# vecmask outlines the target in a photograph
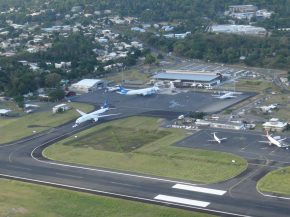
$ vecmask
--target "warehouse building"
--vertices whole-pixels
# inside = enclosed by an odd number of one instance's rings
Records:
[[[152,77],[154,80],[161,81],[167,81],[174,82],[175,86],[190,87],[212,86],[219,84],[221,82],[222,76],[218,73],[213,73],[196,71],[184,70],[167,70],[169,71],[160,72],[155,75]]]
[[[209,28],[210,33],[211,32],[220,33],[226,33],[242,35],[246,35],[261,36],[266,36],[268,33],[266,29],[262,27],[257,27],[249,25],[233,25],[225,24],[223,25],[214,25]]]
[[[74,84],[73,83],[69,89],[71,91],[73,91],[79,93],[86,93],[97,90],[98,88],[102,88],[104,86],[105,82],[103,80],[95,79],[84,79],[80,81]]]

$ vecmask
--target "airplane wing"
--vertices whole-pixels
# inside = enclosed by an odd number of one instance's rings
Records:
[[[288,138],[284,138],[277,141],[281,142],[284,141]]]
[[[96,116],[97,118],[106,117],[118,115],[122,114],[120,113],[116,114],[112,114],[104,115],[93,115]]]
[[[269,144],[271,142],[267,141],[259,141],[259,143],[265,143]]]
[[[221,138],[220,141],[227,140],[227,138]]]
[[[86,113],[81,111],[82,110],[76,109],[77,112],[82,116],[86,115]]]

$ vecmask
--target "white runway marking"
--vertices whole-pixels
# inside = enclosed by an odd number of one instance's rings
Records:
[[[187,185],[181,184],[177,184],[172,187],[172,188],[184,190],[198,192],[203,193],[216,195],[220,195],[220,196],[225,194],[226,192],[226,191],[214,189],[200,187]]]
[[[206,207],[211,204],[208,202],[201,201],[188,199],[177,197],[170,196],[164,195],[159,195],[154,198],[155,199],[163,201],[171,202],[176,203],[188,205],[202,207]]]

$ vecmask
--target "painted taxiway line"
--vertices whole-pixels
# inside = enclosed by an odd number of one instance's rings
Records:
[[[171,188],[177,189],[190,191],[202,193],[209,194],[217,195],[221,196],[225,194],[228,191],[213,189],[200,187],[188,185],[180,184],[176,184]]]
[[[264,193],[257,188],[259,187],[256,187],[258,193],[265,197],[275,198],[279,199],[290,200],[290,197],[286,197],[285,195],[285,197],[281,196],[277,196],[269,194]]]
[[[176,203],[168,201],[164,201],[156,199],[151,199],[121,194],[92,189],[80,187],[69,185],[51,182],[34,179],[27,178],[16,176],[11,175],[3,174],[0,173],[0,177],[11,179],[15,179],[17,180],[41,184],[54,186],[62,188],[67,188],[72,190],[83,191],[89,192],[97,194],[101,194],[109,196],[117,197],[121,198],[137,200],[147,202],[162,204],[167,205],[172,205],[181,208],[190,208],[199,211],[209,212],[222,215],[227,215],[241,217],[252,217],[252,216],[222,211],[212,209],[208,209],[203,207],[194,207],[189,205]]]
[[[203,207],[204,208],[211,204],[208,202],[201,201],[189,199],[177,197],[165,195],[159,195],[154,198],[154,199],[168,202],[172,202],[175,203],[188,205],[193,206]]]

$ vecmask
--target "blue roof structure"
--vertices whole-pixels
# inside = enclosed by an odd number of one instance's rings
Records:
[[[203,82],[210,82],[214,80],[219,78],[219,75],[203,74],[195,74],[177,73],[168,73],[162,72],[153,76],[154,79],[172,80],[192,81]]]

